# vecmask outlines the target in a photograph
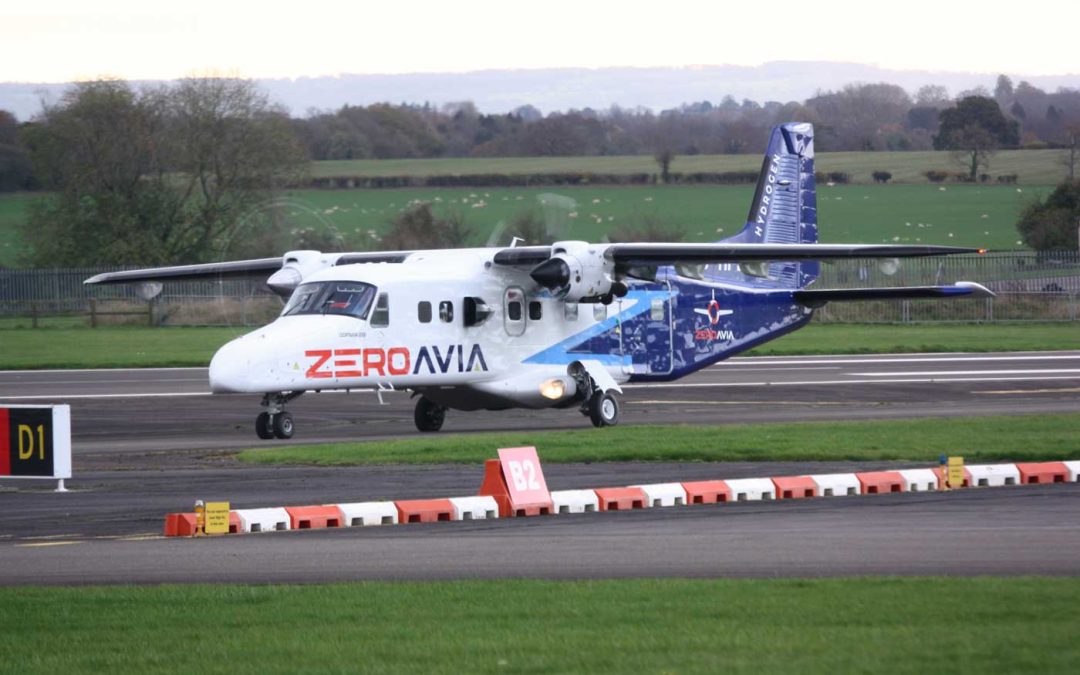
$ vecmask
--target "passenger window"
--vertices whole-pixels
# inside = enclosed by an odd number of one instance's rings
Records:
[[[593,303],[593,316],[596,321],[601,321],[606,320],[608,314],[608,310],[607,306],[601,303]]]
[[[529,319],[533,321],[537,321],[541,320],[542,316],[542,306],[541,302],[537,301],[531,301],[529,304]]]
[[[526,324],[523,314],[523,307],[525,300],[525,296],[523,290],[518,287],[507,288],[504,294],[504,326],[507,333],[511,336],[519,336],[524,333]]]
[[[656,321],[663,321],[664,317],[664,301],[661,299],[655,299],[651,300],[650,315],[651,320]]]
[[[577,321],[578,315],[579,303],[575,302],[564,302],[564,319],[568,321]]]
[[[439,312],[440,320],[445,323],[449,323],[453,321],[454,312],[453,309],[453,303],[450,301],[440,301]]]
[[[389,302],[387,293],[380,293],[377,297],[374,309],[372,312],[370,325],[374,327],[385,327],[389,325]]]
[[[432,307],[430,302],[426,301],[421,301],[418,305],[418,318],[421,323],[430,323],[432,319]]]

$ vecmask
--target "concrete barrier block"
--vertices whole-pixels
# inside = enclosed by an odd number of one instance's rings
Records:
[[[343,526],[348,527],[361,527],[398,524],[398,513],[396,505],[392,502],[386,501],[382,502],[367,502],[340,504],[336,505],[343,515]]]
[[[920,492],[935,491],[939,489],[939,484],[937,476],[932,469],[906,469],[898,472],[903,480],[905,491],[912,492]]]
[[[732,501],[772,500],[776,498],[775,486],[769,478],[753,478],[751,479],[729,479],[725,481],[730,491]]]
[[[426,523],[444,521],[449,521],[453,519],[454,507],[448,499],[434,499],[430,500],[412,500],[396,501],[395,505],[398,511],[399,523]]]
[[[776,489],[776,498],[781,499],[808,498],[817,496],[817,485],[810,476],[790,476],[788,477],[775,477],[771,479]]]
[[[1063,483],[1069,481],[1069,468],[1062,462],[1041,462],[1039,463],[1020,463],[1016,464],[1022,484],[1034,484]]]
[[[1063,462],[1069,473],[1069,482],[1080,482],[1080,460],[1074,460],[1072,461],[1067,461]]]
[[[972,487],[988,487],[1016,485],[1020,484],[1020,474],[1015,464],[996,464],[994,465],[967,465],[966,467],[970,473]]]
[[[638,485],[630,487],[640,488],[645,493],[648,505],[653,507],[681,506],[687,504],[687,495],[686,491],[680,483],[663,483],[659,484]]]
[[[453,507],[453,519],[458,521],[465,520],[481,520],[498,518],[499,512],[499,505],[492,496],[475,496],[473,497],[458,497],[449,499]]]
[[[712,504],[730,501],[731,497],[730,489],[725,481],[719,480],[686,482],[681,485],[687,493],[687,504]]]
[[[829,497],[834,496],[848,496],[860,494],[861,488],[857,476],[853,473],[838,473],[834,474],[817,474],[809,476],[817,486],[817,496]]]
[[[594,512],[599,511],[599,500],[594,490],[564,490],[550,492],[553,504],[553,513],[558,514]]]
[[[855,474],[858,479],[860,484],[862,494],[878,494],[896,492],[903,492],[905,487],[905,482],[898,471],[880,471],[876,472],[859,472]]]
[[[296,506],[284,507],[289,516],[292,529],[318,529],[342,527],[344,519],[342,514],[336,505],[328,506]]]
[[[291,529],[291,519],[285,508],[260,508],[258,509],[242,509],[234,511],[240,520],[242,533],[255,533]]]
[[[595,490],[599,501],[600,511],[620,511],[647,508],[651,505],[648,501],[644,491],[639,488],[625,487],[621,488],[600,488]]]
[[[939,486],[945,485],[947,478],[946,469],[939,466],[932,469],[932,471],[937,479]],[[962,484],[959,486],[952,486],[952,489],[962,488],[966,488],[970,487],[972,483],[970,470],[965,466],[963,471],[964,477]]]

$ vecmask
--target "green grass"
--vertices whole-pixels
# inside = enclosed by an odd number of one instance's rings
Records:
[[[712,241],[738,233],[745,221],[753,192],[753,186],[642,186],[638,187],[603,187],[347,190],[300,190],[286,194],[284,210],[290,230],[310,227],[340,232],[348,249],[369,249],[377,246],[376,236],[386,233],[392,220],[414,202],[431,201],[438,215],[460,214],[472,231],[471,245],[485,245],[494,232],[494,245],[508,244],[511,235],[499,229],[530,209],[540,214],[559,238],[601,241],[615,226],[635,227],[652,220],[685,233],[685,241]],[[1021,248],[1014,225],[1021,210],[1034,195],[1049,191],[1047,187],[980,185],[851,185],[819,188],[820,237],[823,243],[915,243],[969,246],[1006,250]],[[28,217],[28,195],[0,195],[0,265],[14,266],[22,249],[17,224]],[[569,198],[573,206],[567,209],[540,206],[540,197],[549,193]]]
[[[754,189],[749,186],[650,186],[646,187],[615,187],[361,190],[309,190],[290,193],[286,212],[298,226],[332,229],[340,233],[351,248],[370,248],[378,244],[372,236],[385,233],[393,219],[413,202],[433,202],[437,215],[461,214],[473,232],[471,244],[484,246],[494,231],[494,245],[508,243],[509,233],[498,234],[500,224],[508,224],[524,211],[537,210],[560,238],[600,241],[616,226],[636,227],[647,221],[656,221],[684,233],[686,241],[714,241],[737,233],[745,221]],[[1027,200],[1049,188],[954,185],[944,186],[900,185],[822,187],[819,191],[820,238],[823,243],[918,243],[981,247],[1002,250],[1022,248],[1014,225]],[[540,198],[548,193],[570,198],[574,206],[567,210],[540,207]]]
[[[657,162],[649,155],[631,156],[571,157],[449,158],[425,159],[322,161],[312,163],[312,174],[316,176],[417,176],[498,173],[508,174],[582,172],[625,174],[636,173],[658,173]],[[954,163],[949,152],[922,151],[918,152],[849,152],[817,153],[815,160],[815,170],[823,172],[847,172],[855,181],[871,183],[873,171],[882,170],[892,172],[894,182],[926,183],[923,173],[928,170],[962,171],[966,168]],[[991,160],[989,173],[993,175],[1018,174],[1020,182],[1028,184],[1057,183],[1065,178],[1065,168],[1059,162],[1062,150],[1008,150],[997,153]],[[687,173],[700,172],[759,171],[762,159],[759,153],[739,155],[678,155],[671,166],[672,171]]]
[[[43,319],[48,328],[30,329],[30,318],[0,320],[0,369],[146,367],[185,366],[206,366],[218,347],[255,328],[151,328],[140,326],[88,328],[70,326],[77,318]],[[814,354],[895,353],[934,351],[962,352],[1059,350],[1080,348],[1080,336],[1074,323],[926,324],[922,325],[870,324],[815,324],[750,351],[749,355],[768,356]]]
[[[941,454],[960,454],[968,461],[1048,461],[1080,458],[1080,413],[1055,415],[992,416],[875,421],[766,424],[621,426],[597,431],[593,429],[540,432],[503,432],[448,436],[424,436],[393,440],[258,448],[242,451],[238,456],[241,461],[263,464],[357,465],[372,464],[479,463],[491,457],[497,447],[535,446],[545,463],[617,461],[836,461],[909,460],[933,464]]]
[[[471,673],[686,673],[747,672],[1072,673],[1080,655],[1075,629],[1080,622],[1080,578],[913,578],[792,580],[642,580],[562,582],[523,580],[415,583],[365,583],[299,586],[200,586],[29,588],[0,588],[0,673],[159,672],[266,673],[270,672]]]

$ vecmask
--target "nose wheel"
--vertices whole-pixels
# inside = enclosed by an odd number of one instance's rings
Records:
[[[284,404],[300,396],[303,391],[278,394],[268,394],[263,397],[262,405],[268,409],[256,416],[255,427],[256,435],[263,440],[292,438],[294,433],[294,423],[291,414],[283,410]]]
[[[609,393],[596,391],[589,400],[588,407],[588,413],[592,423],[595,427],[612,426],[618,424],[619,412],[619,407],[617,399]]]

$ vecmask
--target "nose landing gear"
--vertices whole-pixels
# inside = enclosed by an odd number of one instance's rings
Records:
[[[255,429],[257,437],[264,440],[276,438],[281,439],[288,439],[293,437],[294,431],[294,423],[291,414],[284,410],[284,404],[302,395],[304,391],[271,394],[265,394],[260,405],[268,409],[258,415],[255,422]]]

